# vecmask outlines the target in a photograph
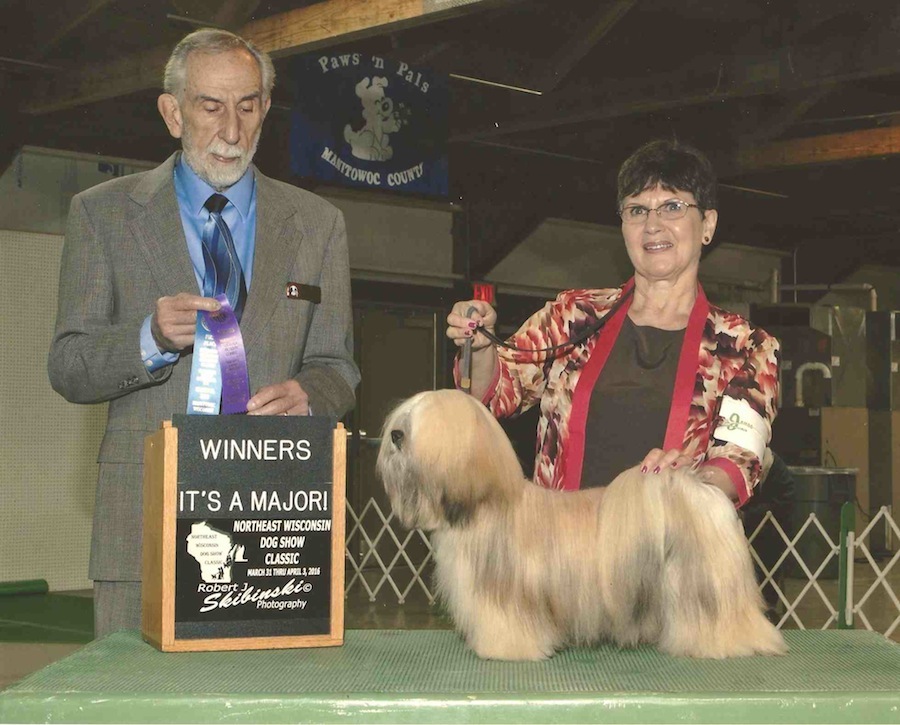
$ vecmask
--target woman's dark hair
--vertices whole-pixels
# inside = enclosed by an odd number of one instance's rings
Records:
[[[692,193],[702,210],[717,209],[717,194],[715,173],[710,162],[703,153],[691,146],[672,140],[659,139],[647,143],[634,152],[621,166],[618,175],[617,208],[621,208],[624,199],[658,185],[669,191],[681,190]]]

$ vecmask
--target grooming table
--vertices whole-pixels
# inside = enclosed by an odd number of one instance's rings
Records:
[[[165,722],[169,723],[406,722],[637,722],[900,723],[900,647],[875,633],[860,631],[788,631],[785,635],[792,651],[786,656],[707,661],[668,657],[651,648],[620,651],[613,647],[570,649],[541,664],[480,661],[452,631],[350,630],[342,648],[198,653],[161,653],[142,641],[137,632],[123,631],[92,643],[0,693],[0,722]]]

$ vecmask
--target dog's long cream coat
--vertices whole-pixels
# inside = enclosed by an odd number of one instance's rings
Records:
[[[749,550],[734,509],[725,494],[683,470],[644,475],[634,468],[618,476],[605,490],[562,492],[541,488],[525,479],[512,447],[499,424],[480,403],[456,390],[423,392],[405,401],[390,414],[384,427],[377,466],[395,512],[404,526],[432,530],[438,591],[461,633],[479,657],[528,661],[548,657],[563,646],[608,640],[627,647],[651,642],[670,654],[714,658],[786,652],[782,636],[762,614],[762,603],[753,574]]]

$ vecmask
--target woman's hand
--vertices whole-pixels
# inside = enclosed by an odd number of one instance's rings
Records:
[[[645,473],[649,472],[658,473],[662,470],[668,467],[675,469],[686,467],[690,467],[693,463],[693,459],[683,454],[682,450],[672,449],[666,451],[662,449],[656,448],[648,452],[641,463],[641,471]]]
[[[457,302],[453,307],[447,318],[448,327],[446,334],[457,346],[462,347],[468,339],[473,339],[472,351],[482,350],[492,344],[489,339],[476,330],[481,322],[488,331],[493,333],[497,318],[496,312],[492,306],[484,301],[471,300]],[[465,313],[474,308],[470,317]]]
[[[678,448],[665,451],[659,448],[650,450],[641,463],[641,471],[645,473],[658,473],[668,467],[673,469],[688,468],[692,467],[694,463],[693,459],[685,455]],[[699,480],[706,484],[720,488],[733,502],[738,500],[737,490],[727,473],[717,466],[706,465],[699,468],[696,473]]]
[[[498,316],[492,306],[485,302],[476,300],[456,302],[447,318],[448,326],[446,335],[459,347],[463,347],[467,340],[473,340],[470,376],[470,393],[480,399],[485,395],[499,365],[497,352],[491,341],[477,330],[480,321],[492,333]],[[471,310],[471,317],[466,315]]]

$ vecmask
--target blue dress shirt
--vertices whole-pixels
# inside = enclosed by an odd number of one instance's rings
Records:
[[[200,178],[187,163],[182,153],[175,165],[174,178],[175,191],[188,249],[198,287],[198,294],[202,294],[205,267],[202,250],[202,230],[210,214],[204,207],[205,202],[216,190]],[[230,201],[221,213],[232,234],[237,254],[241,264],[248,293],[251,285],[255,246],[256,213],[257,201],[255,177],[249,168],[237,183],[221,192]],[[141,355],[147,370],[151,372],[173,363],[179,358],[179,353],[161,352],[153,339],[151,328],[152,314],[145,319],[141,329]]]

